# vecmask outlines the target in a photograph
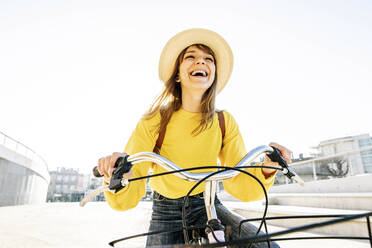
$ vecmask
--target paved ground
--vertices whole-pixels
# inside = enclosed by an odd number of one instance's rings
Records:
[[[114,211],[104,202],[94,202],[88,204],[82,208],[76,203],[52,203],[40,205],[29,205],[9,207],[0,207],[0,248],[27,247],[31,248],[62,247],[66,248],[75,247],[108,247],[107,242],[129,235],[146,231],[151,206],[151,202],[142,202],[138,208],[124,212]],[[130,244],[126,247],[142,247],[144,244],[137,240],[137,245]]]
[[[0,248],[33,248],[60,247],[69,248],[80,247],[111,247],[106,244],[112,240],[146,231],[151,210],[151,202],[141,202],[137,208],[124,212],[120,212],[110,209],[105,202],[90,202],[83,208],[79,207],[78,203],[47,203],[40,205],[30,205],[7,207],[0,207]],[[328,248],[332,247],[343,248],[364,248],[371,247],[368,242],[353,241],[347,240],[320,240],[316,241],[288,241],[280,243],[281,247],[293,248],[306,247]],[[145,239],[137,239],[130,242],[127,242],[120,247],[143,247]],[[273,227],[268,227],[271,232],[283,229]],[[295,235],[309,235],[301,233]]]

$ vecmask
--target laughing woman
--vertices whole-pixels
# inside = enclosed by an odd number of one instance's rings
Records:
[[[208,166],[216,166],[218,158],[222,166],[235,166],[246,154],[246,149],[237,124],[231,115],[226,111],[216,111],[215,106],[216,95],[224,88],[231,74],[233,65],[233,57],[231,49],[225,40],[215,32],[204,29],[190,29],[176,35],[168,41],[161,54],[159,65],[159,75],[165,86],[163,92],[155,100],[152,106],[138,123],[125,148],[123,153],[114,153],[98,160],[98,170],[109,182],[115,162],[118,157],[141,152],[155,152],[175,163],[182,168],[190,168],[201,165]],[[173,229],[182,229],[182,205],[184,198],[195,182],[185,181],[173,175],[151,178],[150,185],[154,193],[150,231]],[[114,210],[126,210],[135,207],[145,194],[145,180],[139,180],[132,182],[117,193],[105,192],[105,196],[108,203]],[[244,201],[252,201],[262,199],[264,195],[258,183],[253,179],[245,175],[241,174],[223,182],[225,190],[234,197]],[[186,206],[186,215],[187,223],[191,225],[204,225],[207,221],[203,197],[204,183],[195,189]],[[232,213],[216,198],[215,205],[218,217],[224,226],[232,226],[232,238],[238,238],[238,228],[242,217]],[[147,240],[147,247],[184,243],[183,231],[149,236]],[[146,176],[151,168],[154,174],[164,172],[164,168],[148,162],[133,167],[131,171],[125,174],[123,178]],[[246,170],[259,178],[267,190],[273,185],[276,170],[267,168],[251,168]],[[246,223],[243,227],[241,236],[255,235],[257,230],[253,225]],[[286,148],[275,143],[269,143],[281,151],[285,159],[290,162],[291,152]],[[263,165],[268,166],[279,166],[265,157]],[[253,244],[252,247],[267,247],[267,242]],[[271,242],[271,247],[278,247],[277,243]]]

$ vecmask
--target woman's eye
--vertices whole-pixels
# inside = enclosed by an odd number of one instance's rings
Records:
[[[185,59],[189,59],[189,58],[193,59],[195,57],[191,55],[188,56],[186,56]]]
[[[211,61],[209,62],[214,62],[214,60],[212,58],[208,57],[205,59]]]

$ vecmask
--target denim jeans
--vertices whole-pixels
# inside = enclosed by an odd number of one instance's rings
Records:
[[[153,204],[153,210],[149,228],[149,232],[165,230],[181,230],[176,232],[151,235],[147,237],[146,247],[161,247],[161,245],[181,244],[185,243],[184,236],[182,229],[182,205],[185,198],[169,199],[155,192],[154,191]],[[203,195],[199,194],[189,198],[189,200],[185,205],[185,213],[186,225],[201,226],[207,224],[207,218]],[[217,215],[219,219],[225,227],[230,225],[231,229],[231,233],[230,236],[232,240],[239,238],[239,225],[242,217],[229,211],[226,207],[221,204],[216,196],[215,205]],[[240,238],[256,235],[257,229],[254,225],[246,222],[242,227]],[[268,247],[267,242],[260,242],[258,243],[253,243],[251,247],[254,248],[264,248]],[[270,242],[270,248],[279,248],[278,244],[274,242]],[[205,237],[204,227],[199,233],[200,235]],[[189,238],[192,239],[192,232],[189,230]],[[245,246],[238,246],[241,247],[248,247],[247,245]],[[262,231],[260,234],[264,234]]]

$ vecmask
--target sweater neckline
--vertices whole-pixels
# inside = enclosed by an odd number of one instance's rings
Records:
[[[189,118],[201,117],[202,115],[202,113],[200,112],[190,112],[185,110],[181,108],[177,111],[182,117]]]

